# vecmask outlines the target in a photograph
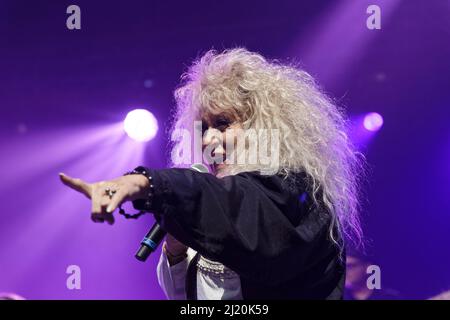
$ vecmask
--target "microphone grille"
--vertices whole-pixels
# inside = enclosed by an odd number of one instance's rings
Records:
[[[201,163],[196,163],[191,165],[191,169],[199,172],[205,173],[209,173],[209,171],[208,167]]]

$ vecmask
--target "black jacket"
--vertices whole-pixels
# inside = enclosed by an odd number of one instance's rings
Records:
[[[154,213],[162,228],[186,245],[197,251],[203,256],[222,263],[240,275],[243,299],[342,299],[345,274],[344,255],[340,260],[339,249],[329,239],[330,216],[325,209],[314,205],[308,194],[307,180],[301,177],[294,183],[277,175],[264,176],[256,172],[248,172],[222,178],[217,178],[211,174],[198,172],[187,169],[175,169],[153,170],[147,168],[153,178],[154,192],[151,208],[144,208],[142,199],[133,202],[135,209],[146,209]]]

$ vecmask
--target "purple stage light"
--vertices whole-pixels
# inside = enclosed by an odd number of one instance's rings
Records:
[[[364,118],[363,124],[364,124],[365,129],[367,129],[369,131],[373,131],[373,132],[377,131],[382,127],[383,123],[383,119],[381,115],[375,112],[374,112],[367,114]]]
[[[126,117],[124,121],[124,129],[128,136],[133,139],[137,141],[143,142],[148,141],[154,138],[158,130],[158,124],[156,119],[152,113],[147,110],[143,109],[136,109],[129,112]]]

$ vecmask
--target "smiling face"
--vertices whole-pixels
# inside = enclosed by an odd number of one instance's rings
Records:
[[[203,114],[202,119],[202,144],[203,150],[209,156],[208,162],[211,166],[214,174],[220,176],[227,164],[225,162],[227,154],[226,146],[232,144],[234,147],[237,137],[237,133],[235,129],[242,129],[242,125],[236,115],[232,113],[224,113],[217,114]]]

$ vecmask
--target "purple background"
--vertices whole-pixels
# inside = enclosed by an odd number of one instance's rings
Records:
[[[15,1],[0,1],[0,72],[1,142],[0,291],[15,292],[31,299],[164,299],[154,274],[158,253],[143,265],[133,257],[142,237],[152,223],[151,215],[136,221],[126,221],[119,216],[114,227],[92,223],[89,218],[90,202],[82,196],[69,190],[58,181],[58,171],[91,181],[113,178],[139,164],[164,168],[167,157],[167,120],[173,103],[172,92],[181,74],[195,57],[213,47],[219,50],[230,47],[243,46],[271,58],[300,62],[346,109],[355,122],[365,113],[375,111],[384,116],[384,127],[361,144],[371,168],[363,215],[369,249],[382,271],[382,285],[398,289],[407,298],[425,298],[450,288],[450,257],[448,249],[450,222],[450,2],[446,0],[326,1],[95,1]],[[120,125],[127,112],[139,106],[151,110],[159,120],[160,129],[156,138],[147,144],[135,143],[123,135]],[[74,3],[82,8],[82,30],[70,32],[65,25],[67,6]],[[375,3],[381,7],[382,30],[366,29],[366,7]],[[66,285],[66,267],[72,263],[81,267],[81,290],[67,290]]]

